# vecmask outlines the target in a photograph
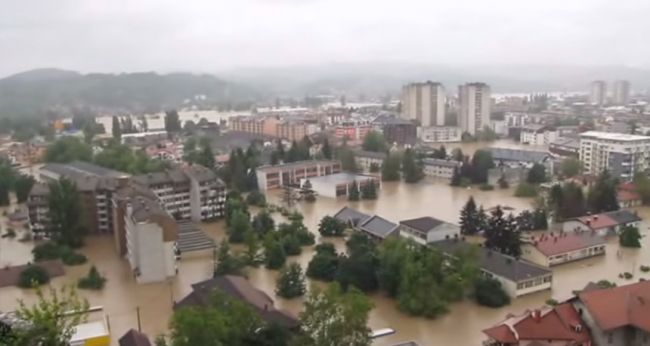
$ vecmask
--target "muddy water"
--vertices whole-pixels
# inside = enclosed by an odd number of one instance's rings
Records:
[[[517,298],[511,305],[500,309],[483,308],[469,301],[451,304],[449,313],[435,320],[408,317],[397,310],[394,301],[378,294],[372,296],[375,307],[371,313],[369,324],[372,329],[389,327],[396,330],[397,334],[376,340],[375,345],[382,346],[408,340],[418,341],[422,345],[479,345],[483,338],[481,330],[499,322],[508,312],[520,312],[525,309],[542,305],[549,298],[561,299],[593,280],[607,279],[621,283],[626,281],[617,277],[619,273],[626,271],[635,273],[634,281],[643,276],[637,268],[641,265],[650,265],[650,237],[645,237],[642,250],[620,250],[614,238],[607,246],[607,255],[554,268],[554,290]],[[91,262],[108,278],[107,287],[101,292],[81,291],[92,305],[102,305],[109,318],[114,346],[119,337],[130,328],[137,328],[137,310],[139,306],[142,330],[151,337],[165,332],[171,312],[172,301],[179,299],[189,292],[191,284],[209,277],[212,269],[212,255],[209,251],[181,260],[179,276],[169,282],[144,285],[136,284],[125,261],[117,257],[110,238],[90,237],[82,251],[90,258],[90,263],[79,267],[67,267],[67,276],[53,280],[53,287],[71,283],[86,274]],[[315,233],[318,222],[323,216],[334,213],[344,206],[349,205],[367,213],[375,213],[395,222],[405,219],[429,215],[457,224],[458,212],[470,195],[487,208],[501,203],[519,210],[531,207],[532,200],[512,197],[513,190],[480,191],[475,189],[451,188],[441,181],[428,180],[414,185],[395,183],[384,183],[376,201],[347,202],[343,199],[320,198],[313,204],[298,204],[294,207],[305,215],[305,224]],[[275,296],[274,291],[277,272],[259,268],[252,268],[247,271],[250,281],[275,299],[276,305],[297,313],[301,310],[302,299],[286,300]],[[0,265],[24,263],[29,260],[30,245],[3,238],[0,242]],[[0,288],[0,311],[16,309],[18,298],[30,302],[34,300],[34,292],[12,288]],[[200,225],[210,236],[219,241],[224,237],[223,222]],[[300,263],[305,268],[313,254],[313,249],[306,247],[301,255],[288,259]],[[644,208],[639,210],[642,217],[650,220],[650,208]],[[468,153],[484,145],[473,144],[462,148]],[[344,250],[343,240],[334,240],[338,249]],[[268,199],[277,202],[278,194],[273,192]],[[515,146],[508,141],[497,146]],[[643,225],[642,232],[648,234],[647,226]],[[275,215],[279,222],[282,216]]]

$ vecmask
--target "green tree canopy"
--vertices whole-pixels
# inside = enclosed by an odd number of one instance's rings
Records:
[[[374,131],[369,131],[366,135],[363,142],[362,146],[364,150],[368,151],[377,152],[384,152],[388,150],[388,146],[384,137],[381,133]]]
[[[296,263],[292,263],[280,269],[280,274],[276,284],[276,292],[279,296],[290,299],[301,296],[306,292],[305,283],[305,278],[300,264]]]
[[[45,153],[44,160],[47,162],[66,163],[78,160],[90,162],[93,157],[92,148],[88,145],[77,138],[67,136],[69,137],[63,137],[57,140],[48,147]]]

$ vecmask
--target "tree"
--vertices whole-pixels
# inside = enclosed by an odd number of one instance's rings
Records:
[[[540,208],[536,208],[533,214],[533,230],[544,230],[548,229],[548,219],[546,210]]]
[[[561,174],[565,177],[573,177],[581,173],[582,168],[582,164],[578,159],[574,158],[566,158],[561,162],[560,169]]]
[[[400,178],[400,159],[398,155],[392,154],[389,153],[386,157],[382,166],[381,175],[382,181],[398,181]]]
[[[105,286],[106,278],[102,276],[99,273],[96,267],[92,265],[87,276],[79,279],[78,282],[78,287],[83,289],[87,289],[100,290]]]
[[[500,282],[494,279],[482,277],[476,280],[474,291],[476,301],[481,305],[495,308],[504,306],[510,304],[510,298],[506,292],[503,289]]]
[[[360,196],[359,187],[355,179],[350,186],[349,184],[348,191],[348,201],[358,201],[360,200]]]
[[[311,278],[326,281],[332,281],[335,279],[339,263],[339,257],[333,244],[329,243],[321,243],[315,247],[316,253],[310,261],[307,268],[306,275]]]
[[[411,260],[412,253],[411,249],[413,244],[400,239],[387,239],[378,247],[378,263],[377,276],[379,287],[387,293],[391,297],[396,297],[399,291],[400,284],[402,280],[403,268],[407,262]]]
[[[361,189],[361,197],[362,199],[371,200],[377,199],[377,189],[376,184],[374,179],[369,179],[366,183]]]
[[[324,291],[314,287],[305,304],[305,310],[300,314],[302,335],[299,345],[307,346],[329,346],[334,345],[367,346],[371,345],[370,331],[367,325],[369,312],[372,308],[372,303],[364,294],[353,288],[343,293],[339,285],[335,283],[329,285]]]
[[[266,268],[271,269],[278,269],[282,267],[286,261],[286,255],[283,244],[278,240],[269,235],[265,241],[264,248],[265,246],[265,264]]]
[[[534,219],[534,215],[528,210],[524,210],[515,218],[518,229],[523,232],[533,230],[535,226]]]
[[[418,316],[423,316],[429,318],[434,318],[447,311],[447,301],[443,292],[439,275],[442,275],[442,268],[444,261],[444,256],[440,252],[430,248],[422,248],[415,251],[414,255],[418,256],[413,259],[406,261],[401,269],[401,278],[397,298],[397,305],[399,309],[411,315]]]
[[[18,203],[22,203],[26,202],[30,192],[32,188],[35,183],[35,179],[31,176],[23,174],[18,174],[15,178],[13,184],[13,188],[15,192]]]
[[[237,275],[241,274],[241,270],[243,266],[239,259],[235,257],[231,254],[230,249],[229,243],[225,240],[223,240],[218,249],[217,256],[214,273],[214,276],[225,275]]]
[[[228,228],[229,241],[233,243],[240,243],[244,241],[244,235],[248,232],[252,232],[252,228],[249,215],[241,210],[236,210],[232,215],[230,224]]]
[[[643,204],[650,204],[650,180],[647,175],[639,172],[635,174],[633,182],[635,187],[636,187],[636,191],[640,196],[642,200]]]
[[[50,288],[47,295],[41,290],[37,289],[36,293],[38,300],[34,305],[29,306],[22,300],[19,301],[20,306],[16,312],[18,318],[27,321],[28,325],[25,329],[19,330],[17,332],[15,345],[33,345],[68,346],[75,331],[75,327],[80,324],[86,322],[88,313],[89,305],[87,301],[79,297],[75,289],[70,287],[65,286],[58,291],[53,288]],[[76,312],[71,315],[70,312]]]
[[[495,165],[493,161],[491,152],[486,150],[477,150],[474,154],[471,162],[473,173],[473,182],[478,184],[482,184],[487,182],[488,170],[495,167]]]
[[[345,224],[339,220],[328,215],[321,219],[318,230],[321,235],[325,237],[338,236],[343,236],[345,229]]]
[[[74,248],[82,245],[85,232],[85,228],[82,224],[80,216],[82,207],[76,187],[73,182],[65,178],[49,183],[48,206],[48,216],[50,221],[48,231],[52,238],[60,244],[69,246]]]
[[[535,163],[529,171],[527,177],[527,182],[530,184],[539,184],[545,182],[547,178],[546,177],[546,169],[544,165],[537,163]]]
[[[376,131],[369,131],[366,135],[363,142],[362,147],[364,150],[374,152],[385,152],[388,148],[388,146],[383,135]]]
[[[378,263],[374,245],[370,239],[363,234],[354,232],[346,243],[347,249],[347,256],[339,256],[339,268],[336,279],[340,284],[345,291],[351,286],[355,287],[365,292],[370,292],[378,289],[378,284],[376,272]]]
[[[265,195],[258,190],[252,190],[246,197],[246,202],[248,205],[262,207],[266,206],[266,199]]]
[[[479,218],[476,204],[472,196],[470,197],[461,211],[460,216],[460,230],[462,234],[469,235],[473,235],[477,233],[481,230],[479,227]]]
[[[622,227],[619,237],[619,242],[621,246],[625,247],[640,248],[641,244],[640,240],[642,237],[640,233],[638,228],[634,226],[629,225]]]
[[[300,194],[302,199],[308,202],[315,202],[316,200],[316,196],[315,192],[312,188],[312,184],[308,178],[303,184],[300,190]]]
[[[348,146],[344,144],[344,145],[336,149],[335,157],[341,162],[342,169],[345,171],[354,172],[358,172],[359,168],[356,163],[355,154]]]
[[[252,228],[257,235],[261,237],[265,236],[269,232],[273,231],[275,227],[275,223],[273,219],[268,212],[263,210],[254,217],[252,224]]]
[[[452,150],[452,156],[455,161],[461,162],[465,161],[465,156],[460,148],[456,148]]]
[[[598,213],[618,210],[619,208],[617,197],[617,189],[618,181],[610,175],[608,171],[604,170],[599,176],[595,183],[589,191],[587,203],[590,210],[594,213]]]
[[[18,287],[25,288],[33,288],[48,283],[50,280],[49,276],[46,270],[39,266],[34,264],[30,264],[20,273],[18,283]]]
[[[305,278],[301,266],[297,263],[293,263],[283,268],[280,271],[276,286],[276,293],[280,296],[289,299],[301,296],[306,292],[305,283]]]
[[[499,205],[492,212],[485,231],[485,247],[513,257],[518,258],[521,256],[521,236],[514,218],[511,214],[505,217],[503,211]]]
[[[72,161],[79,160],[88,162],[92,161],[92,150],[90,146],[84,143],[75,137],[62,137],[47,147],[44,158],[45,162],[67,163]]]
[[[171,134],[172,133],[176,133],[181,131],[181,125],[178,112],[175,110],[170,110],[165,112],[164,123],[165,131],[166,131]]]
[[[372,173],[376,173],[380,172],[381,168],[379,164],[375,162],[372,162],[369,167],[369,172]]]
[[[122,130],[120,122],[117,116],[113,116],[112,119],[112,134],[113,138],[119,141],[121,140],[122,132]]]
[[[452,177],[450,181],[450,186],[452,186],[457,187],[461,185],[461,180],[460,169],[458,166],[454,168]]]
[[[563,185],[555,184],[550,190],[548,198],[548,205],[554,216],[556,221],[561,221],[565,219],[582,216],[586,211],[586,205],[584,195],[581,187],[572,182],[570,182]]]
[[[413,150],[408,147],[404,152],[402,159],[402,166],[404,177],[405,183],[415,183],[421,180],[424,176],[422,163],[417,161],[416,162],[415,154]]]
[[[209,346],[240,345],[253,345],[258,344],[252,340],[267,327],[262,322],[255,311],[246,303],[240,300],[232,298],[220,291],[215,291],[210,299],[208,307],[185,307],[175,311],[170,321],[170,346],[192,346],[196,345]]]

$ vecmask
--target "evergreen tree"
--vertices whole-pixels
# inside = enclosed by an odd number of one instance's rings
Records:
[[[362,199],[372,200],[377,199],[377,188],[374,179],[371,179],[367,181],[367,182],[362,188],[362,193],[361,195]]]
[[[473,172],[473,182],[478,184],[482,184],[487,182],[488,170],[495,167],[495,165],[493,161],[491,152],[486,150],[477,150],[474,154],[472,158],[471,164]]]
[[[394,154],[389,153],[384,160],[381,171],[381,175],[382,181],[398,181],[400,178],[400,160],[398,156]]]
[[[164,123],[165,131],[166,131],[171,134],[171,133],[175,133],[180,132],[182,128],[181,127],[179,116],[177,111],[175,110],[165,111]]]
[[[544,165],[537,163],[535,163],[531,169],[529,171],[527,177],[527,182],[530,184],[539,184],[544,182],[547,180],[546,175],[546,169]]]
[[[641,248],[641,243],[640,241],[642,237],[640,233],[638,228],[634,226],[624,226],[621,231],[619,238],[619,244],[623,247]]]
[[[112,134],[113,138],[117,140],[121,140],[122,132],[122,130],[120,122],[117,116],[113,116],[112,119]]]
[[[82,210],[82,204],[75,184],[69,180],[64,178],[57,181],[54,181],[49,184],[48,207],[48,214],[50,222],[49,226],[47,230],[51,237],[60,244],[72,247],[78,247],[82,245],[85,232],[85,228],[80,217],[80,210]]]
[[[312,188],[312,185],[308,178],[302,186],[300,192],[302,199],[303,199],[308,202],[314,202],[316,201],[316,197],[315,192]]]
[[[332,281],[335,279],[339,264],[339,257],[333,244],[329,243],[321,243],[315,247],[316,253],[309,262],[306,273],[307,276],[313,279],[328,281]]]
[[[533,229],[536,230],[544,230],[548,229],[548,225],[547,214],[545,210],[540,208],[536,208],[533,214]]]
[[[593,187],[589,190],[588,199],[588,205],[590,210],[594,213],[598,213],[618,210],[619,208],[617,197],[617,189],[618,181],[610,175],[608,171],[604,170],[599,176]]]
[[[244,240],[244,235],[248,232],[252,232],[252,228],[249,215],[241,210],[236,210],[232,215],[231,221],[228,229],[229,241],[233,243],[242,243]]]
[[[516,217],[516,221],[518,229],[521,231],[530,231],[534,229],[535,225],[534,215],[528,210],[524,210]]]
[[[450,186],[452,186],[457,187],[461,185],[461,180],[460,169],[459,167],[455,167],[453,171],[453,174],[450,182]]]
[[[263,210],[253,217],[252,227],[254,231],[258,236],[263,237],[268,233],[274,230],[275,226],[274,220],[269,213]]]
[[[283,268],[280,271],[276,286],[276,293],[281,297],[289,299],[301,296],[306,292],[305,283],[305,278],[301,266],[297,263],[293,263]]]
[[[381,133],[374,131],[369,131],[366,135],[362,146],[364,150],[368,151],[377,152],[383,152],[388,149],[388,145],[385,140],[383,135]]]
[[[282,267],[286,261],[286,254],[282,243],[269,235],[265,241],[265,264],[266,268],[271,269],[278,269]]]
[[[324,158],[327,159],[332,159],[332,149],[330,145],[329,140],[326,138],[325,138],[321,148],[321,152]]]
[[[422,164],[416,160],[414,151],[409,148],[404,151],[402,159],[402,166],[404,177],[405,182],[410,183],[415,183],[419,181],[424,177],[423,168]]]
[[[218,250],[217,255],[214,273],[215,276],[224,275],[240,275],[243,266],[239,260],[231,254],[229,244],[225,239],[220,245]]]
[[[488,225],[485,231],[485,236],[486,240],[484,244],[485,247],[517,258],[521,257],[521,236],[514,218],[511,214],[505,217],[503,211],[500,206],[497,206],[491,215],[488,221]]]
[[[460,230],[462,234],[469,235],[473,235],[478,232],[480,227],[479,222],[480,222],[476,204],[473,198],[474,197],[470,197],[461,211],[460,216]]]
[[[356,181],[356,180],[352,182],[352,183],[348,188],[348,200],[351,201],[358,201],[360,200],[360,196],[359,187]]]
[[[321,235],[325,237],[340,236],[344,235],[345,228],[345,224],[332,216],[327,215],[322,218],[319,224],[318,230]]]

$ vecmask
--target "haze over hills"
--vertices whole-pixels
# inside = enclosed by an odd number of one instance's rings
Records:
[[[350,100],[362,95],[369,97],[383,96],[387,94],[397,97],[403,84],[413,81],[433,80],[442,82],[446,87],[448,93],[455,93],[457,85],[469,81],[481,81],[490,84],[494,93],[573,91],[587,91],[589,81],[600,79],[611,81],[618,79],[628,79],[632,84],[632,89],[637,92],[650,89],[650,70],[620,66],[516,65],[457,66],[396,63],[338,63],[308,66],[265,68],[244,68],[219,72],[217,76],[209,74],[176,73],[162,74],[153,72],[110,74],[89,73],[83,74],[73,71],[54,69],[41,69],[28,71],[0,79],[0,117],[12,117],[42,115],[49,110],[55,109],[65,113],[74,108],[88,108],[98,112],[155,112],[168,108],[181,107],[186,100],[196,95],[205,95],[206,99],[197,103],[207,107],[229,107],[248,109],[254,103],[271,102],[277,97],[292,97],[300,100],[307,95],[320,95],[324,94],[347,95]]]
[[[74,108],[89,108],[95,111],[126,112],[153,112],[172,107],[179,107],[185,100],[197,95],[205,95],[205,104],[209,105],[229,102],[234,103],[254,100],[258,98],[258,92],[251,88],[219,79],[212,75],[183,73],[159,74],[153,72],[112,74],[82,74],[72,71],[53,69],[39,69],[16,74],[0,80],[0,116],[9,117],[43,115],[49,110],[56,109],[65,113]]]

